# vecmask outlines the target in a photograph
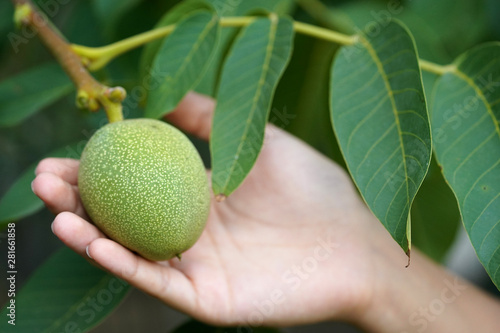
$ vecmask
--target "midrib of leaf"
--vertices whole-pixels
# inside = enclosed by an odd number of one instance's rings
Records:
[[[397,129],[400,140],[399,139],[400,146],[403,156],[403,162],[405,176],[406,198],[407,201],[405,205],[410,206],[409,198],[408,175],[406,161],[406,155],[402,138],[402,131],[397,112],[397,109],[393,95],[393,91],[387,79],[387,74],[384,69],[383,65],[370,42],[365,38],[361,36],[360,41],[365,47],[369,53],[376,65],[381,75],[388,93],[392,108],[395,119]],[[408,247],[410,250],[411,246],[410,239],[408,239]],[[399,225],[399,222],[395,229],[396,231]],[[391,206],[394,199],[394,197],[391,201]]]
[[[184,71],[187,66],[191,61],[194,55],[198,50],[209,31],[210,31],[217,22],[216,18],[214,17],[213,17],[209,24],[208,24],[199,36],[199,37],[190,52],[189,52],[187,57],[186,57],[177,73],[174,77],[176,79],[183,74]],[[198,83],[202,78],[201,76],[197,79]]]
[[[251,124],[249,120],[253,118],[256,108],[259,99],[262,91],[262,87],[265,83],[265,77],[267,73],[272,56],[274,47],[274,42],[276,37],[276,33],[278,22],[278,18],[275,14],[271,14],[269,17],[271,24],[268,37],[270,39],[266,48],[266,56],[264,62],[263,69],[259,80],[257,86],[257,92],[252,100],[252,105],[244,130],[242,138],[239,143],[236,154],[239,157],[242,149]],[[229,174],[233,174],[235,168],[238,162],[238,159],[234,159],[229,170]],[[226,177],[226,180],[222,189],[222,194],[226,191],[230,178],[231,177]]]
[[[109,279],[110,275],[105,275],[93,288],[89,289],[81,299],[68,309],[68,311],[43,332],[48,333],[54,332],[54,330],[60,327],[60,323],[67,322],[71,317],[77,310],[77,309],[89,296],[94,294],[98,290],[105,287],[106,284]]]

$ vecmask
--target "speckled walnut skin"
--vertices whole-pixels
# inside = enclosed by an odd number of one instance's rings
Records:
[[[198,152],[186,136],[175,128],[161,121],[149,119],[132,119],[109,124],[100,129],[91,137],[82,154],[78,178],[80,194],[87,213],[98,227],[112,239],[150,260],[157,261],[166,260],[179,255],[191,247],[201,235],[208,217],[210,202],[209,188],[205,169]]]

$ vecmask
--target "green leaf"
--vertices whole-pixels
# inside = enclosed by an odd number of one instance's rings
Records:
[[[117,307],[129,291],[129,286],[123,281],[97,268],[69,249],[65,247],[55,253],[35,271],[26,284],[15,296],[15,326],[8,323],[10,310],[10,301],[1,311],[0,331],[5,333],[12,332],[39,332],[43,333],[64,332],[86,332],[97,325]],[[7,272],[7,278],[11,274]]]
[[[164,42],[154,61],[152,71],[152,82],[159,84],[149,94],[145,117],[158,118],[174,109],[183,98],[187,92],[195,88],[208,68],[217,48],[220,31],[217,16],[209,12],[202,11],[194,13],[179,23],[170,36]]]
[[[447,62],[452,61],[443,45],[440,34],[443,30],[434,30],[435,26],[426,18],[433,13],[430,11],[417,13],[409,8],[408,5],[396,2],[392,3],[388,3],[366,0],[352,2],[345,2],[338,8],[340,17],[346,22],[345,29],[347,33],[356,33],[358,29],[369,29],[375,33],[395,18],[403,22],[410,30],[415,41],[420,57],[430,61]],[[353,27],[349,28],[349,22]],[[338,7],[333,7],[333,11]],[[427,7],[431,6],[428,3]]]
[[[429,20],[425,19],[422,15],[428,16],[432,14],[430,11],[427,13],[417,13],[401,3],[386,3],[363,0],[354,2],[346,2],[339,7],[338,12],[333,12],[338,17],[343,18],[344,25],[347,29],[346,33],[355,33],[360,30],[369,29],[374,33],[386,26],[394,17],[403,22],[406,27],[410,30],[413,38],[420,58],[442,64],[447,64],[453,60],[444,46],[439,30],[434,30],[435,26],[431,25]],[[425,71],[421,73],[426,96],[430,98],[434,82],[438,78],[436,74]],[[338,20],[332,22],[338,22]]]
[[[43,207],[43,202],[31,191],[31,183],[35,177],[35,173],[34,172],[38,163],[38,162],[29,167],[13,184],[0,200],[0,230],[5,227],[8,223],[25,217],[35,213]],[[54,151],[46,156],[44,157],[63,157],[78,158],[80,155],[84,145],[82,144],[73,144]]]
[[[416,50],[412,37],[404,27],[395,21],[391,21],[377,34],[360,35],[358,41],[353,45],[342,48],[336,58],[332,67],[331,90],[331,117],[336,135],[350,173],[368,206],[402,248],[406,251],[411,249],[411,241],[409,212],[414,198],[427,172],[431,154],[431,140],[429,123]]]
[[[13,126],[18,124],[26,118],[69,93],[73,90],[71,81],[57,64],[52,63],[34,68],[15,76],[0,82],[0,126]]]
[[[205,0],[212,4],[217,11],[219,16],[242,16],[262,10],[279,14],[290,14],[295,5],[294,0],[253,0],[249,1],[221,0]],[[212,96],[216,96],[217,85],[220,80],[220,74],[222,70],[223,62],[234,39],[240,28],[236,28],[223,27],[219,47],[213,62],[206,74],[195,90],[200,93]]]
[[[281,332],[280,330],[275,328],[257,327],[223,327],[216,327],[199,322],[195,320],[190,320],[185,323],[171,331],[171,333],[227,333],[238,333],[242,332],[263,333],[277,333]]]
[[[188,14],[196,10],[203,9],[212,10],[206,2],[198,0],[188,0],[179,3],[162,17],[155,26],[154,28],[159,28],[173,24],[174,24],[180,21]],[[155,57],[161,46],[166,38],[163,38],[149,43],[145,46],[141,56],[139,68],[143,81],[150,71]]]
[[[457,198],[465,228],[478,257],[496,286],[500,289],[500,105],[500,43],[496,42],[481,45],[465,53],[455,61],[455,68],[441,77],[436,84],[431,112],[434,144],[437,160],[442,167],[444,176]]]
[[[43,202],[34,195],[30,186],[35,177],[35,172],[36,165],[33,165],[24,172],[22,176],[18,178],[6,193],[0,200],[0,230],[7,225],[7,223],[33,214],[43,207]]]
[[[279,80],[291,56],[293,39],[294,34],[292,21],[286,17],[271,14],[269,18],[259,18],[246,27],[242,29],[231,49],[223,68],[220,86],[217,98],[218,103],[215,112],[210,143],[212,160],[212,180],[214,193],[227,196],[237,188],[249,172],[254,164],[262,146],[265,126],[268,118],[273,95]]]
[[[332,43],[303,36],[296,36],[294,43],[294,54],[278,87],[274,99],[270,117],[270,121],[283,128],[292,134],[310,145],[346,169],[345,164],[332,129],[330,119],[329,102],[328,98],[330,93],[329,83],[330,77],[329,71],[333,57],[339,46]],[[297,93],[291,95],[289,91],[296,91]]]
[[[461,219],[459,209],[454,195],[447,184],[435,160],[431,164],[428,174],[421,187],[416,197],[411,211],[412,225],[412,242],[418,249],[437,262],[441,262],[444,258],[455,239]]]

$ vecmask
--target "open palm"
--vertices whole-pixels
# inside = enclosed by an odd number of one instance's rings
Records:
[[[67,159],[46,159],[39,164],[33,187],[35,192],[57,216],[53,225],[53,231],[64,243],[85,257],[90,256],[98,265],[168,304],[201,320],[217,324],[290,325],[335,318],[347,320],[355,313],[359,313],[370,300],[371,278],[375,272],[374,263],[367,259],[380,243],[390,243],[389,237],[360,200],[348,177],[342,169],[303,143],[278,128],[268,125],[264,147],[254,168],[241,186],[223,202],[213,200],[207,226],[198,242],[179,259],[162,262],[151,262],[140,257],[108,238],[89,222],[79,198],[77,184],[78,161]],[[207,140],[214,103],[211,99],[191,93],[168,119],[183,129]]]

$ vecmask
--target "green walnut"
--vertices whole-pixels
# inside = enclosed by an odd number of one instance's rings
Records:
[[[78,185],[83,204],[89,216],[98,228],[104,232],[107,236],[147,259],[155,261],[172,259],[193,246],[202,233],[208,217],[210,202],[209,188],[205,169],[198,152],[186,136],[175,128],[161,121],[149,119],[133,119],[107,124],[96,132],[88,142],[82,154],[78,177]]]

